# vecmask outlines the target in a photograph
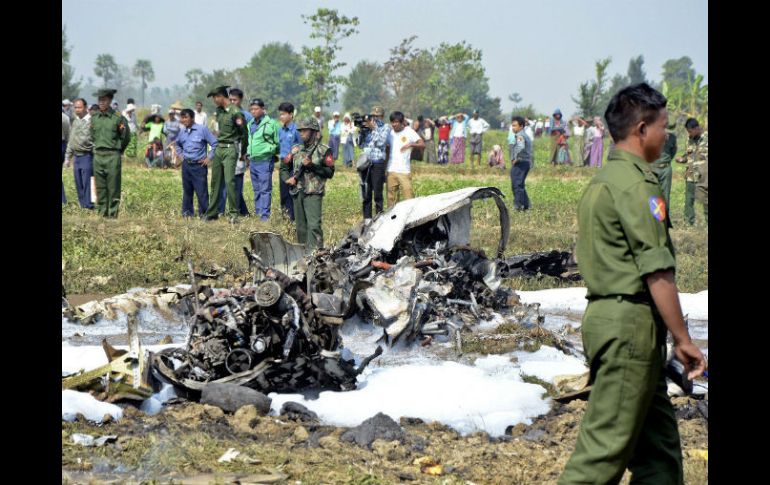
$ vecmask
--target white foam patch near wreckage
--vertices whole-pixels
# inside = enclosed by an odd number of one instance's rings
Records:
[[[516,291],[523,303],[531,303],[540,302],[542,311],[566,313],[584,313],[587,305],[585,286],[584,287],[564,288],[531,291]],[[708,289],[697,293],[679,293],[683,313],[688,315],[690,319],[699,320],[708,320]]]
[[[512,353],[518,360],[522,375],[528,375],[536,377],[553,385],[554,377],[561,375],[577,375],[585,373],[589,370],[584,364],[583,360],[575,357],[567,355],[557,349],[547,346],[543,346],[535,352],[516,351]]]
[[[277,413],[285,401],[299,402],[315,412],[324,423],[340,426],[356,426],[380,411],[397,420],[402,417],[415,417],[430,421],[438,421],[455,429],[463,435],[482,430],[493,436],[502,436],[507,426],[523,422],[529,424],[533,417],[549,412],[550,402],[542,397],[545,391],[541,386],[522,382],[522,368],[511,360],[511,355],[492,355],[475,360],[474,366],[452,362],[433,362],[413,363],[392,367],[367,368],[359,380],[359,390],[344,392],[322,391],[316,400],[306,400],[302,395],[271,393],[273,411]],[[561,362],[554,360],[552,369],[557,375],[571,373],[576,367],[568,360]]]
[[[67,374],[77,372],[81,370],[91,370],[104,365],[108,364],[108,359],[102,347],[90,345],[80,346],[75,346],[71,345],[66,342],[62,342],[62,372]],[[179,347],[179,344],[168,344],[166,345],[151,345],[141,347],[145,350],[155,352],[166,348],[175,347]],[[120,350],[129,350],[128,345],[117,345],[113,347]]]
[[[71,390],[62,390],[62,420],[67,421],[74,421],[77,414],[83,414],[89,421],[102,422],[105,415],[109,414],[115,419],[120,419],[123,413],[122,409],[116,405],[100,401],[96,399],[88,393]]]

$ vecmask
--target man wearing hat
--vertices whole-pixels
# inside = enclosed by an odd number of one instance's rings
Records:
[[[331,149],[327,146],[320,143],[320,125],[315,117],[310,117],[300,121],[298,128],[303,143],[293,146],[289,154],[281,160],[280,179],[288,185],[292,197],[297,231],[297,241],[305,245],[308,250],[323,247],[322,214],[322,200],[325,193],[325,181],[333,177],[335,169]]]
[[[247,169],[247,160],[239,159],[236,164],[235,174],[234,178],[237,192],[238,206],[239,215],[248,217],[250,214],[247,205],[243,196],[243,191],[244,175]],[[242,103],[244,95],[243,91],[238,88],[233,88],[229,90],[229,99],[230,105],[238,109],[244,116],[246,126],[253,118],[250,112],[242,107]],[[218,214],[224,214],[225,210],[225,202],[227,198],[227,186],[223,184],[222,191],[222,196],[218,208]],[[240,153],[240,146],[238,150]]]
[[[366,221],[372,219],[372,197],[375,204],[375,215],[383,211],[383,185],[385,181],[385,174],[387,154],[386,147],[390,133],[390,125],[383,123],[384,111],[383,106],[374,106],[368,123],[370,130],[364,141],[363,150],[371,164],[364,173],[360,173],[362,184],[365,188],[363,195],[363,216]]]
[[[321,107],[319,106],[315,106],[314,109],[314,113],[313,115],[316,119],[318,123],[319,127],[323,127],[324,119],[322,115]],[[318,138],[319,143],[322,139],[322,134],[319,130]]]
[[[132,158],[136,156],[137,140],[137,131],[136,110],[134,98],[128,98],[126,109],[121,113],[128,121],[128,125],[131,132],[131,136],[127,147],[125,153],[126,156]]]
[[[249,167],[254,195],[255,214],[259,216],[264,223],[268,220],[271,212],[272,178],[275,160],[279,152],[279,127],[276,121],[266,114],[265,105],[261,98],[253,98],[250,103],[251,120],[247,122],[248,144],[247,152],[249,161]]]
[[[93,159],[93,168],[95,180],[97,201],[95,205],[100,216],[117,218],[121,194],[121,155],[125,150],[130,139],[130,130],[127,119],[110,107],[110,103],[117,91],[113,89],[102,89],[93,95],[97,96],[99,110],[91,117],[91,130],[94,154]]]
[[[651,171],[658,177],[666,207],[670,207],[670,195],[672,179],[672,162],[676,154],[677,148],[677,138],[675,133],[676,123],[674,119],[667,127],[666,138],[660,158],[651,164]]]
[[[66,98],[62,100],[62,112],[67,115],[68,119],[69,117],[70,122],[72,122],[74,117],[73,111],[73,107],[72,103],[68,98],[67,100]]]
[[[236,107],[229,104],[227,86],[221,86],[208,93],[207,97],[213,97],[214,102],[217,107],[215,115],[219,128],[218,142],[212,164],[211,200],[206,214],[206,220],[214,220],[218,218],[217,211],[224,183],[227,187],[227,207],[230,223],[237,223],[239,215],[238,208],[237,192],[235,184],[235,171],[237,160],[245,155],[248,141],[245,128],[245,117]],[[241,148],[240,154],[236,145],[240,140]]]
[[[336,111],[333,113],[333,117],[328,123],[329,141],[329,145],[332,150],[333,159],[336,163],[338,156],[338,154],[341,138],[341,133],[342,123],[340,120],[340,113]]]

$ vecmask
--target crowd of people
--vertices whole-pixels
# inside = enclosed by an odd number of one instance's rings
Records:
[[[79,205],[109,217],[117,217],[121,188],[121,155],[136,156],[138,131],[148,135],[144,158],[147,167],[181,167],[183,183],[182,216],[194,217],[193,196],[198,200],[198,216],[210,222],[226,214],[231,224],[251,214],[243,195],[244,176],[248,170],[254,192],[253,211],[263,221],[270,219],[274,165],[279,164],[280,205],[283,213],[296,224],[299,241],[309,247],[322,247],[321,210],[326,181],[334,176],[334,164],[340,157],[344,166],[358,168],[363,219],[369,220],[385,209],[384,188],[388,206],[415,196],[411,176],[411,161],[418,160],[441,165],[465,163],[467,138],[470,148],[470,167],[481,166],[484,133],[491,127],[477,112],[409,119],[400,110],[391,112],[386,123],[383,106],[376,106],[357,123],[349,113],[334,112],[327,123],[328,145],[321,143],[324,120],[321,108],[316,106],[311,116],[294,124],[295,107],[287,101],[278,106],[278,120],[269,117],[264,100],[254,97],[244,109],[244,93],[241,89],[221,86],[210,92],[217,110],[211,119],[198,100],[193,110],[176,103],[170,107],[165,120],[156,104],[141,123],[137,122],[135,100],[129,99],[122,113],[113,101],[115,90],[105,89],[95,93],[99,103],[89,106],[84,98],[62,101],[62,164],[73,167]],[[550,118],[532,120],[519,116],[512,117],[507,139],[514,210],[525,211],[530,208],[525,179],[535,163],[533,145],[535,139],[544,136],[551,137],[550,164],[571,165],[576,158],[584,166],[601,168],[604,155],[605,126],[598,116],[589,121],[576,116],[567,122],[558,108]],[[687,164],[685,218],[690,225],[695,221],[694,201],[702,202],[707,222],[707,135],[693,118],[685,124],[690,137],[684,157],[676,157],[675,124],[669,125],[662,155],[650,168],[658,176],[666,204],[670,201],[671,161]],[[486,158],[489,168],[506,169],[503,146],[494,145]],[[570,140],[575,144],[576,157],[570,152]],[[62,204],[67,203],[62,182]]]

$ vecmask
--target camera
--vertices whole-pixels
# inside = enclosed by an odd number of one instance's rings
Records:
[[[359,146],[363,146],[366,139],[371,130],[368,124],[372,118],[372,115],[368,114],[361,115],[360,113],[354,111],[351,116],[354,126],[358,127],[359,133],[359,138],[358,142]]]

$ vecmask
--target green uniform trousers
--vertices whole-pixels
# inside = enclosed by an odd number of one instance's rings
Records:
[[[695,224],[696,219],[694,207],[696,187],[696,182],[686,181],[685,206],[684,213],[686,222],[691,225]],[[708,206],[704,204],[704,216],[706,224],[708,224]]]
[[[137,147],[137,137],[136,133],[132,131],[130,135],[129,142],[124,153],[126,157],[132,158],[136,157]]]
[[[216,146],[214,157],[211,163],[211,184],[209,205],[206,215],[207,218],[216,218],[218,214],[219,200],[221,196],[223,182],[227,188],[227,207],[226,214],[230,217],[239,217],[238,194],[235,183],[235,170],[238,158],[238,154],[235,145],[228,146]]]
[[[304,244],[308,250],[323,247],[323,233],[321,225],[322,217],[322,205],[323,195],[315,194],[309,195],[302,191],[292,196],[293,200],[297,234],[297,240],[300,244]]]
[[[651,168],[652,172],[655,173],[658,179],[666,206],[670,210],[670,196],[672,181],[672,167],[670,162],[668,163],[652,163]]]
[[[96,209],[99,215],[113,218],[117,218],[121,195],[121,156],[120,151],[94,150],[93,157],[93,174],[95,178],[96,194],[97,198]]]
[[[664,374],[666,329],[661,319],[650,305],[608,298],[590,301],[583,319],[582,337],[590,371],[591,391],[574,452],[559,480],[558,484],[618,484],[626,468],[632,472],[631,484],[679,485],[683,483],[682,455],[676,419],[667,391]]]

